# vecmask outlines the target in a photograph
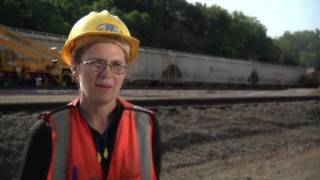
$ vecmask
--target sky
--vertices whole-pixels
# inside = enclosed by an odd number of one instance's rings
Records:
[[[320,29],[320,0],[186,0],[190,3],[199,2],[207,4],[208,7],[214,4],[218,5],[227,10],[231,13],[236,10],[241,11],[247,16],[256,17],[262,24],[266,26],[267,30],[267,35],[274,38],[282,35],[286,31],[295,32],[293,31],[311,30]]]

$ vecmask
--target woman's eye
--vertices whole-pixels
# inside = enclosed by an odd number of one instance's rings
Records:
[[[121,66],[123,66],[122,63],[117,62],[113,62],[112,64],[111,62],[111,65],[116,67]]]
[[[94,62],[91,62],[91,64],[96,65],[100,64],[100,63],[96,61],[92,61]]]
[[[93,62],[98,65],[102,65],[105,64],[103,60],[98,60]]]
[[[117,67],[121,67],[123,65],[119,64],[112,64],[112,66]]]

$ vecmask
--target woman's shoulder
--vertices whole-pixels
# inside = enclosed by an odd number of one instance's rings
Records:
[[[31,130],[31,136],[36,137],[41,137],[45,134],[49,134],[51,130],[51,128],[47,121],[41,120],[43,119],[38,119],[32,127]]]
[[[152,115],[154,115],[154,111],[148,109],[137,105],[133,105],[132,110],[140,112],[145,113]]]
[[[128,110],[135,111],[139,113],[139,112],[148,114],[153,116],[154,115],[154,111],[151,110],[137,105],[131,103],[127,101],[120,98],[118,98],[118,104],[122,106],[124,110]]]
[[[62,106],[50,111],[46,112],[44,112],[40,113],[40,114],[38,118],[40,120],[42,120],[48,122],[48,121],[50,118],[50,117],[64,112],[68,112],[70,108],[72,108],[73,105],[67,104],[69,105]]]

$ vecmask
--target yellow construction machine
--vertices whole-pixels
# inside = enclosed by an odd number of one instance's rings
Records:
[[[23,85],[28,86],[42,86],[40,87],[49,86],[64,87],[73,84],[70,69],[63,61],[58,50],[54,47],[47,47],[41,43],[26,36],[18,32],[11,30],[10,28],[0,24],[0,82],[2,87]]]

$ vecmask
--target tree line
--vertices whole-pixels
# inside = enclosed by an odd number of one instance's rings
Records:
[[[184,0],[22,0],[18,1],[14,0],[2,0],[0,3],[0,23],[9,26],[66,35],[78,19],[92,11],[99,11],[106,9],[117,15],[123,20],[130,30],[133,36],[141,40],[141,45],[145,46],[183,51],[192,53],[205,54],[255,61],[295,65],[320,69],[320,33],[319,29],[294,32],[286,32],[281,36],[277,38],[272,38],[267,36],[267,29],[257,18],[248,16],[241,11],[229,12],[225,9],[216,5],[208,6],[200,3],[192,4],[188,3]]]

